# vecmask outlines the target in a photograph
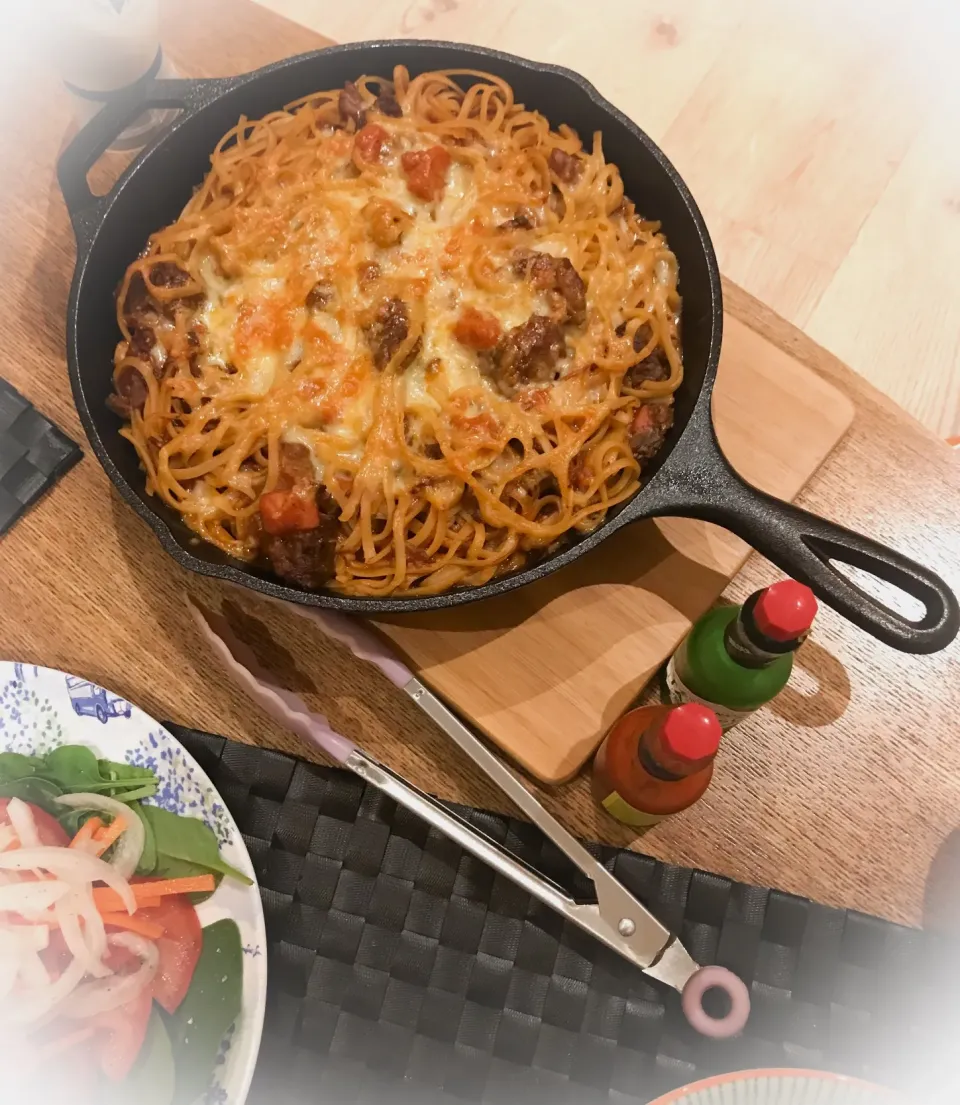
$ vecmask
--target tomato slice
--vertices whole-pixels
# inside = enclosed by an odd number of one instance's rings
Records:
[[[32,812],[41,846],[68,846],[70,838],[56,819],[39,807],[31,803],[26,803]],[[10,800],[6,798],[0,798],[0,824],[6,825],[10,823],[6,810]]]
[[[128,1076],[139,1054],[145,1039],[152,1006],[152,996],[150,987],[146,986],[137,997],[114,1010],[97,1015],[96,1021],[99,1031],[95,1046],[100,1069],[107,1079],[113,1082],[120,1082]]]
[[[160,924],[164,929],[164,935],[156,942],[160,955],[158,970],[154,977],[152,995],[166,1012],[173,1013],[182,1001],[190,985],[202,945],[201,925],[195,909],[185,895],[170,895],[163,898],[158,906],[141,909],[137,915]]]
[[[99,1014],[92,1019],[98,1031],[93,1044],[100,1070],[109,1081],[118,1082],[127,1077],[139,1054],[146,1036],[152,1005],[151,985],[147,985],[129,1002],[109,1012]],[[132,952],[122,947],[111,947],[105,959],[106,964],[119,974],[131,973],[139,968],[141,960]]]

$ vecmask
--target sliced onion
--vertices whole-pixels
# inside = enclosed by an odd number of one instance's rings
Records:
[[[12,911],[30,917],[49,908],[71,890],[70,885],[66,882],[57,880],[10,883],[0,887],[0,912]]]
[[[132,876],[140,860],[145,841],[145,827],[136,811],[116,800],[105,796],[91,793],[75,793],[61,796],[55,800],[60,804],[74,808],[92,810],[109,813],[113,816],[122,818],[126,827],[114,848],[110,863],[124,879]]]
[[[93,982],[86,982],[76,988],[67,1001],[62,1003],[58,1011],[60,1015],[76,1019],[84,1019],[122,1006],[137,996],[152,980],[159,964],[159,952],[155,944],[136,934],[127,931],[108,936],[109,943],[133,951],[143,962],[134,973],[127,975],[115,974],[111,977]]]
[[[27,848],[40,846],[40,841],[32,811],[28,805],[17,797],[12,797],[8,803],[6,812],[22,847]]]
[[[51,981],[48,969],[38,953],[34,952],[23,955],[20,964],[20,978],[28,987],[41,987],[48,986]]]
[[[4,1001],[11,992],[20,970],[20,963],[18,955],[7,950],[2,950],[0,954],[0,1002]]]
[[[24,848],[0,854],[0,870],[45,870],[76,887],[85,887],[100,880],[117,892],[128,912],[132,915],[136,909],[135,897],[129,883],[112,866],[101,859],[72,849],[52,846],[28,849]]]
[[[0,1022],[19,1025],[34,1024],[49,1014],[77,988],[84,975],[83,965],[74,959],[64,970],[58,979],[48,985],[30,991],[18,997],[17,1003],[6,1003],[0,1011]]]
[[[105,956],[107,949],[107,935],[102,918],[95,905],[91,890],[87,888],[77,891],[75,900],[78,913],[83,922],[84,937],[92,955],[99,961]]]
[[[0,825],[0,852],[4,851],[13,844],[18,843],[18,838],[16,833],[11,825]]]
[[[66,944],[73,957],[84,965],[85,972],[97,978],[108,977],[113,972],[102,962],[101,955],[95,954],[80,924],[78,909],[78,894],[72,893],[57,902],[55,909],[57,921]]]

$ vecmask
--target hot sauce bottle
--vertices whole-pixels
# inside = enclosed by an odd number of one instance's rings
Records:
[[[711,707],[718,716],[725,732],[778,695],[790,678],[794,654],[807,637],[817,611],[817,602],[810,588],[794,580],[785,579],[753,594],[742,606],[719,606],[709,611],[698,620],[667,665],[665,676],[665,699],[674,703],[695,701]]]
[[[710,708],[698,703],[687,703],[676,706],[646,706],[629,711],[614,724],[598,750],[593,766],[592,785],[595,798],[612,816],[624,823],[645,832],[665,818],[688,808],[702,796],[710,782],[722,732],[717,716]]]

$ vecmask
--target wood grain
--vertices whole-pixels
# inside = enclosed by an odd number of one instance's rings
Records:
[[[430,684],[530,773],[550,785],[565,782],[583,767],[616,717],[624,711],[687,632],[694,620],[714,603],[750,553],[749,547],[724,529],[688,519],[660,519],[625,528],[584,559],[534,585],[478,605],[421,615],[378,619],[378,625]],[[727,320],[713,409],[719,438],[727,455],[742,474],[764,490],[783,498],[793,498],[850,425],[855,413],[848,399],[803,365],[734,318]]]
[[[838,355],[943,437],[960,431],[960,298],[937,293],[951,282],[960,240],[960,172],[955,143],[945,139],[960,119],[960,6],[936,0],[604,0],[600,6],[569,0],[363,0],[333,6],[326,0],[260,0],[267,6],[342,41],[384,37],[446,38],[491,46],[580,70],[659,142],[681,170],[702,207],[726,274]],[[902,336],[911,333],[909,363],[904,360]]]
[[[959,646],[929,658],[892,653],[826,610],[803,652],[796,686],[726,740],[713,786],[698,807],[643,838],[645,852],[902,921],[956,927],[960,791],[960,745],[955,736],[960,697]],[[215,605],[225,597],[221,588],[178,570],[133,513],[121,503],[89,451],[82,462],[0,542],[0,655],[81,673],[116,689],[153,715],[308,755],[315,754],[278,729],[224,682],[183,609],[184,591]],[[8,53],[0,84],[31,89],[43,112],[25,110],[22,98],[0,97],[0,139],[7,156],[2,179],[4,217],[0,222],[0,261],[5,277],[0,326],[0,372],[70,433],[83,440],[69,394],[63,357],[64,311],[74,248],[52,168],[69,125],[67,103],[38,54],[23,47]],[[728,312],[851,397],[858,413],[848,434],[799,498],[804,505],[871,533],[922,560],[958,586],[960,470],[951,451],[845,366],[735,285],[725,284]],[[326,711],[338,728],[416,783],[443,796],[503,810],[505,804],[405,697],[379,675],[310,631],[303,620],[246,598],[266,630],[249,627],[257,650],[314,708]],[[176,0],[169,43],[184,71],[238,71],[317,44],[316,37],[251,5],[215,0],[201,6]],[[583,778],[543,799],[572,829],[589,838],[628,845],[630,836],[594,807]],[[775,576],[772,567],[754,555],[724,595],[735,602]]]

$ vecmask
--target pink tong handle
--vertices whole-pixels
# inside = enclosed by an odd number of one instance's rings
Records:
[[[746,1024],[750,1011],[750,999],[749,992],[744,982],[730,970],[719,966],[703,966],[693,973],[684,985],[681,996],[681,1003],[684,1014],[692,1027],[702,1035],[717,1039],[729,1038],[741,1032]],[[730,1009],[723,1018],[714,1018],[703,1008],[703,999],[706,992],[715,988],[724,991],[729,999]]]
[[[309,710],[300,698],[277,684],[269,673],[261,668],[251,650],[233,634],[227,621],[222,615],[208,609],[187,595],[187,603],[201,634],[224,664],[228,672],[237,684],[272,717],[283,726],[324,750],[337,762],[344,763],[356,749],[356,745],[333,730],[325,716]]]

